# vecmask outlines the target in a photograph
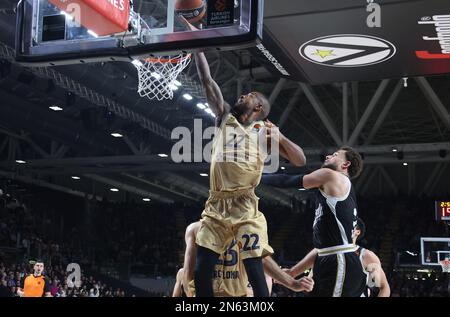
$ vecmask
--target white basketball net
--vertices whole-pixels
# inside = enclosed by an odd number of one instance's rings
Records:
[[[446,259],[444,260],[443,260],[439,262],[442,267],[443,272],[448,273],[450,273],[450,260]]]
[[[152,100],[156,100],[160,101],[164,99],[173,99],[173,91],[177,89],[175,83],[178,76],[186,67],[190,62],[191,58],[191,54],[182,53],[175,56],[169,56],[153,57],[140,61],[134,61],[133,63],[138,71],[139,82],[138,87],[138,92],[141,97],[146,97]]]

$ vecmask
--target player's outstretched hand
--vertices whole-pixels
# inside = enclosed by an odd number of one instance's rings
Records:
[[[312,278],[308,277],[304,277],[302,278],[294,281],[292,289],[293,290],[297,292],[311,292],[313,289],[314,285],[314,281]]]

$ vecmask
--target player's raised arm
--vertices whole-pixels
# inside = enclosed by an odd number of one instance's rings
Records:
[[[197,70],[199,77],[200,81],[204,87],[209,107],[213,112],[217,118],[221,118],[224,114],[230,110],[230,106],[225,102],[221,91],[218,85],[212,77],[211,75],[210,68],[208,62],[204,53],[200,52],[193,53],[195,59]],[[180,16],[180,18],[184,23],[188,29],[193,31],[198,30],[197,28],[188,22],[185,18]]]
[[[199,78],[204,88],[208,103],[209,107],[218,118],[222,117],[224,114],[230,110],[230,106],[225,102],[221,91],[218,85],[212,77],[210,72],[210,68],[208,62],[204,53],[194,53]]]
[[[332,183],[336,177],[335,172],[330,169],[326,168],[322,168],[309,174],[303,175],[270,174],[263,175],[261,182],[263,184],[281,188],[303,188],[307,189],[316,188],[321,188],[327,184]]]
[[[305,175],[304,176],[302,181],[303,185],[303,188],[307,189],[316,188],[321,188],[328,183],[333,182],[334,178],[336,177],[335,172],[330,169],[326,168],[322,168],[320,169],[315,171],[309,174]]]
[[[274,129],[277,129],[279,134],[279,149],[280,155],[286,159],[295,166],[302,166],[306,165],[306,158],[302,148],[290,140],[279,131],[277,126],[268,120],[266,120],[265,123],[267,130],[268,138],[270,138]],[[268,143],[270,146],[271,142]]]

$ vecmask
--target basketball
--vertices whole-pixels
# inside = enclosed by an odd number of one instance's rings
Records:
[[[188,22],[193,23],[199,22],[205,16],[206,12],[206,5],[205,0],[177,0],[175,5],[175,9],[177,14],[183,16]]]

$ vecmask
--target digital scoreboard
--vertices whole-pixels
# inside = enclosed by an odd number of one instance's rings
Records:
[[[445,221],[450,221],[450,201],[436,201],[435,204],[435,212],[436,220]]]

